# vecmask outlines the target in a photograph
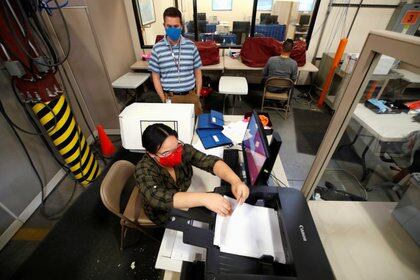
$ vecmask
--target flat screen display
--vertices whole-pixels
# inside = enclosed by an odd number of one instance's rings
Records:
[[[250,185],[255,185],[262,168],[263,168],[265,162],[268,157],[266,142],[265,135],[262,135],[257,122],[258,120],[255,118],[256,114],[252,114],[242,142],[245,153],[247,165],[249,179]]]

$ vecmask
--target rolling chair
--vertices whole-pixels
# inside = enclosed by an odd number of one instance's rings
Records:
[[[371,187],[367,190],[370,191],[378,187],[387,188],[391,188],[396,194],[400,199],[403,195],[405,190],[400,187],[410,178],[412,174],[416,173],[420,173],[420,130],[411,133],[407,136],[406,140],[400,145],[403,147],[405,156],[401,157],[393,157],[392,155],[395,151],[394,152],[392,146],[388,148],[386,144],[385,147],[381,147],[381,152],[380,157],[382,161],[393,164],[389,168],[393,170],[398,172],[393,178],[392,181],[379,184]],[[394,150],[401,150],[401,147]],[[386,154],[389,156],[388,158]]]
[[[271,77],[266,80],[264,88],[261,109],[262,112],[265,108],[285,111],[284,119],[287,119],[290,110],[291,104],[291,100],[293,93],[293,87],[294,83],[291,79],[285,78],[275,77]],[[284,107],[280,108],[271,106],[264,106],[265,100],[270,100],[283,103]]]
[[[126,234],[128,228],[131,228],[139,230],[147,236],[158,242],[158,240],[144,230],[147,228],[154,227],[156,226],[153,222],[149,220],[144,211],[142,205],[142,199],[138,187],[134,187],[124,211],[121,211],[120,202],[122,192],[128,181],[133,178],[133,175],[135,171],[135,166],[130,162],[123,160],[119,160],[112,165],[103,180],[100,189],[101,200],[107,209],[120,218],[121,230],[120,249],[123,250],[123,244]]]

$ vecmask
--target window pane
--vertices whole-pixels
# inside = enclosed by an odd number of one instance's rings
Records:
[[[183,16],[184,27],[184,31],[183,36],[190,39],[194,41],[195,40],[194,33],[194,29],[193,4],[193,0],[179,0],[178,3],[178,7],[181,12]]]
[[[420,100],[420,69],[406,62],[398,61],[392,57],[378,54],[378,62],[374,69],[372,74],[366,77],[359,102],[353,114],[350,122],[321,179],[315,192],[325,199],[330,200],[348,200],[343,194],[343,191],[351,195],[353,199],[365,199],[369,201],[398,201],[410,184],[410,173],[418,172],[420,164],[420,124],[414,121],[413,116],[420,111],[420,106],[412,102]],[[343,63],[335,78],[341,80],[340,87],[336,90],[332,90],[326,100],[326,104],[332,108],[341,101],[343,92],[339,89],[346,87],[358,57],[358,54],[347,54],[344,59]]]
[[[175,6],[175,1],[161,0],[148,1],[144,0],[134,0],[137,18],[136,19],[139,28],[140,27],[143,40],[145,45],[154,45],[157,39],[158,39],[165,34],[163,23],[163,13],[166,8]],[[154,16],[150,14],[154,12]]]
[[[203,41],[208,40],[213,40],[224,46],[233,45],[241,45],[250,34],[250,30],[253,5],[253,0],[233,1],[235,0],[202,0],[197,1],[198,25],[199,40]],[[193,32],[193,29],[190,29],[192,23],[187,23],[188,32]],[[179,1],[183,2],[184,0]]]
[[[282,1],[276,1],[258,0],[255,31],[255,37],[271,37],[277,40],[282,41],[288,38],[296,40],[306,39],[315,0]]]

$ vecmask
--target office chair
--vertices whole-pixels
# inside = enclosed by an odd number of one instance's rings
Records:
[[[141,196],[138,187],[134,187],[128,202],[123,213],[121,210],[120,204],[121,194],[129,179],[132,179],[135,171],[135,166],[130,162],[123,160],[119,160],[112,165],[103,180],[100,189],[101,200],[107,209],[120,218],[121,230],[120,247],[121,251],[123,248],[123,244],[126,234],[128,228],[131,228],[139,230],[147,236],[158,242],[158,240],[144,230],[144,229],[157,226],[153,222],[149,220],[144,211],[142,205]]]
[[[419,131],[415,131],[409,134],[404,141],[397,143],[383,143],[381,147],[380,157],[382,161],[394,164],[390,166],[391,170],[397,171],[397,174],[393,176],[391,181],[382,183],[371,187],[366,190],[371,191],[376,188],[391,188],[399,198],[403,197],[404,191],[401,187],[413,173],[420,173],[420,129]],[[401,156],[402,151],[404,156]],[[395,154],[399,156],[392,156]]]
[[[261,112],[265,108],[285,111],[284,119],[287,119],[290,110],[291,100],[293,93],[293,88],[294,83],[291,79],[285,78],[275,77],[271,77],[266,80],[264,88],[262,101],[261,108]],[[264,106],[265,100],[271,100],[283,103],[284,107],[282,108],[268,106]]]

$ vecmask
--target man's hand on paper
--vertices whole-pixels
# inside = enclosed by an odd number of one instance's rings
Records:
[[[243,204],[248,197],[249,195],[249,190],[248,186],[241,181],[236,182],[238,183],[232,184],[231,188],[232,192],[236,199],[239,205]]]
[[[221,195],[216,193],[206,193],[207,197],[205,198],[204,205],[206,208],[224,217],[230,215],[231,213],[231,207],[230,202]]]

